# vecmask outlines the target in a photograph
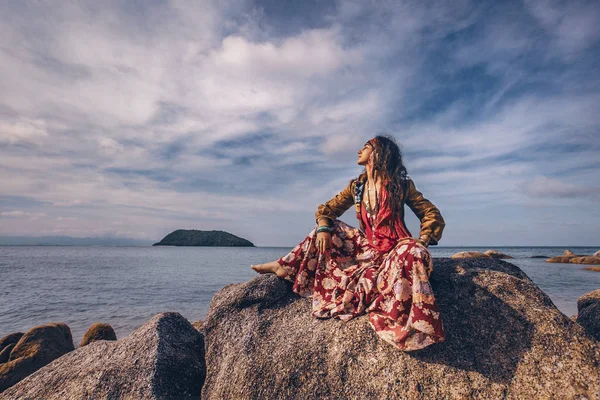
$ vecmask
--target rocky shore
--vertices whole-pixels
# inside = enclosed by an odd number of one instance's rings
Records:
[[[281,398],[298,399],[321,397],[358,399],[373,398],[427,399],[432,398],[543,398],[596,399],[600,388],[600,289],[579,298],[579,314],[575,322],[560,312],[548,297],[516,266],[492,257],[436,260],[432,283],[446,329],[447,341],[416,352],[404,353],[377,338],[364,315],[345,323],[338,320],[318,320],[310,316],[311,302],[292,293],[289,283],[271,275],[260,276],[246,283],[228,285],[214,296],[206,320],[191,323],[177,313],[161,313],[126,337],[115,341],[108,326],[99,323],[75,350],[69,328],[62,323],[36,327],[27,332],[8,335],[0,340],[0,399],[190,398],[221,399]]]
[[[600,265],[600,250],[592,255],[577,255],[569,250],[565,250],[563,256],[552,257],[545,260],[546,262],[555,263],[570,263],[577,264],[596,265]]]

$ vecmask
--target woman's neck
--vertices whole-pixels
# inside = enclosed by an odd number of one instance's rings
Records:
[[[379,173],[375,170],[373,168],[370,164],[365,166],[366,169],[367,177],[369,184],[374,185],[378,185],[381,181],[381,177]]]

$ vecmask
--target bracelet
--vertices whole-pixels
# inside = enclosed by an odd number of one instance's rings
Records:
[[[420,236],[418,240],[426,247],[428,246],[431,240],[432,239],[428,236],[422,235],[424,236]]]
[[[332,229],[327,226],[319,226],[316,231],[317,233],[324,232],[328,232],[330,233]]]

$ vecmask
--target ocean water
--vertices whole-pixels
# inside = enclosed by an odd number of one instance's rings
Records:
[[[100,247],[0,246],[0,337],[16,331],[24,332],[36,325],[52,322],[65,322],[71,329],[76,347],[89,326],[95,322],[109,323],[115,330],[118,338],[126,336],[159,312],[176,311],[192,322],[205,317],[214,294],[225,285],[246,281],[256,276],[250,265],[272,261],[289,252],[292,248],[162,247]],[[551,247],[492,247],[515,258],[510,261],[518,266],[545,292],[549,295],[559,309],[568,316],[577,314],[576,299],[589,291],[600,288],[600,272],[585,271],[581,265],[545,263],[543,259],[531,259],[536,255],[553,256],[562,254],[565,248]],[[489,248],[443,247],[430,247],[433,257],[448,257],[459,251],[472,250],[484,251]],[[576,254],[593,254],[598,248],[572,248]]]

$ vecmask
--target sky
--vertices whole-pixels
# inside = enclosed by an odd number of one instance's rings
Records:
[[[263,246],[295,246],[314,228],[316,207],[335,195],[363,170],[356,164],[358,151],[366,140],[380,133],[392,134],[403,149],[406,167],[417,188],[439,208],[447,223],[440,246],[575,245],[600,247],[600,3],[596,1],[299,1],[85,1],[69,2],[5,0],[0,2],[0,236],[123,237],[157,241],[175,229],[225,230]],[[417,236],[419,222],[407,207],[409,229]],[[340,219],[356,227],[359,223],[351,209]]]

